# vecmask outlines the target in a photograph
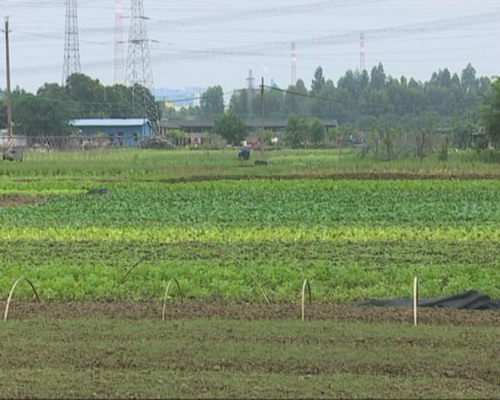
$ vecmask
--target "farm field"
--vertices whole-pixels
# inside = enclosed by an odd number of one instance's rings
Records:
[[[441,297],[473,288],[500,299],[500,169],[497,164],[479,161],[468,154],[454,153],[446,166],[433,160],[381,162],[358,160],[355,152],[345,152],[340,160],[336,151],[275,151],[261,155],[271,163],[264,168],[238,162],[234,152],[117,150],[107,153],[29,153],[25,162],[0,164],[0,304],[4,305],[13,282],[22,276],[31,279],[43,303],[33,304],[30,285],[19,283],[14,295],[9,319],[0,330],[0,376],[11,384],[0,388],[0,397],[431,397],[494,398],[498,392],[498,313],[449,310],[423,310],[419,328],[410,327],[411,310],[373,310],[355,304],[371,298],[411,297],[413,276],[419,276],[421,297]],[[307,307],[310,321],[300,321],[300,292],[305,278],[311,284],[313,304]],[[167,321],[159,321],[167,283],[176,278],[186,302],[180,305],[178,288],[172,287],[167,304]],[[105,187],[106,194],[89,195],[88,191]],[[29,336],[35,328],[41,335]]]
[[[370,322],[353,322],[325,320],[301,321],[286,319],[249,319],[248,309],[244,319],[186,318],[162,321],[149,318],[83,317],[66,319],[41,317],[10,321],[0,329],[1,348],[0,369],[3,384],[0,388],[0,397],[77,398],[150,398],[154,397],[169,398],[312,398],[497,398],[500,382],[498,372],[498,326],[481,324],[474,315],[462,313],[452,324],[428,324],[417,327],[376,318]],[[439,313],[430,312],[430,317],[439,322]],[[373,314],[374,310],[366,310],[365,315]]]
[[[309,179],[286,181],[262,180],[218,181],[170,184],[109,184],[107,195],[85,195],[88,189],[66,182],[61,186],[40,182],[25,184],[10,183],[3,186],[4,194],[16,187],[16,195],[41,194],[48,197],[38,204],[2,208],[0,234],[3,249],[1,257],[4,275],[0,279],[0,291],[5,294],[15,277],[26,276],[35,280],[43,296],[49,300],[140,300],[160,298],[166,281],[176,277],[188,297],[207,299],[213,296],[261,302],[260,292],[253,282],[252,274],[274,301],[292,301],[305,278],[312,282],[317,300],[350,301],[383,296],[408,296],[408,284],[415,274],[422,279],[422,296],[445,295],[476,287],[494,296],[500,296],[499,240],[500,212],[496,205],[500,189],[499,181],[394,180],[388,181],[342,180],[338,181]]]
[[[436,155],[429,155],[421,161],[415,158],[399,159],[391,161],[375,161],[370,157],[360,158],[360,149],[345,149],[340,152],[336,149],[324,150],[315,149],[307,150],[290,150],[252,151],[249,161],[240,162],[236,159],[237,149],[217,150],[186,150],[166,151],[125,149],[77,152],[26,153],[24,163],[3,163],[1,169],[3,178],[34,180],[69,180],[89,181],[98,180],[135,182],[149,181],[203,180],[224,178],[236,179],[262,177],[293,178],[309,177],[342,178],[389,178],[393,177],[412,178],[450,177],[473,178],[500,178],[498,154],[486,152],[480,155],[474,151],[450,151],[447,163],[438,161]],[[268,161],[268,166],[254,166],[254,160]]]

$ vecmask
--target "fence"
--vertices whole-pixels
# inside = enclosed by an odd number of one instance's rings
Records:
[[[116,136],[112,137],[106,136],[73,136],[17,136],[13,137],[13,147],[42,152],[53,150],[80,150],[103,149],[123,147],[140,147],[141,142],[145,139],[137,136]],[[0,147],[4,149],[8,148],[8,140],[4,137],[0,137]]]

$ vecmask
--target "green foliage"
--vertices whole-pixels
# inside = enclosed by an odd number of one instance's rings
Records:
[[[99,300],[160,298],[162,283],[172,277],[178,278],[190,297],[207,298],[219,294],[230,299],[241,298],[260,301],[260,295],[242,265],[255,275],[274,300],[292,300],[296,294],[296,285],[304,278],[313,279],[317,299],[346,301],[370,297],[403,296],[413,274],[418,274],[432,295],[450,294],[455,291],[476,288],[498,296],[499,263],[500,214],[496,205],[500,188],[498,181],[344,181],[310,180],[290,181],[261,180],[205,182],[160,186],[156,184],[113,184],[107,196],[86,196],[87,184],[70,192],[68,183],[4,184],[5,191],[17,187],[17,193],[52,193],[53,198],[38,205],[0,209],[0,234],[2,274],[0,278],[0,295],[6,292],[13,279],[24,275],[33,279],[44,298],[54,300],[94,299]],[[124,284],[119,284],[120,279],[129,267],[143,258]],[[31,295],[20,287],[19,298]]]
[[[253,273],[274,301],[295,300],[298,286],[304,278],[313,279],[315,295],[320,300],[350,301],[370,297],[403,296],[414,273],[424,281],[429,295],[443,295],[473,287],[498,297],[500,214],[497,205],[500,189],[498,180],[438,180],[386,181],[317,179],[287,180],[270,179],[227,181],[204,181],[208,174],[251,174],[236,161],[234,152],[183,151],[170,153],[126,151],[118,152],[29,154],[26,163],[3,166],[0,196],[46,196],[39,204],[0,208],[0,266],[0,296],[5,296],[14,279],[25,275],[34,280],[43,298],[53,300],[143,300],[161,297],[164,281],[175,276],[190,297],[205,298],[220,295],[225,298],[261,301],[261,295],[241,265]],[[268,177],[315,173],[339,171],[348,165],[355,171],[369,174],[372,168],[417,172],[425,176],[443,170],[442,164],[425,159],[425,164],[389,162],[384,164],[362,163],[346,150],[347,164],[326,169],[337,162],[337,151],[283,151],[269,153]],[[159,181],[172,176],[186,178],[197,173],[203,175],[203,181],[166,184]],[[109,190],[108,195],[92,196],[84,194],[90,189],[103,186],[103,178]],[[143,258],[124,284],[117,283],[129,267]],[[450,174],[461,173],[450,153]],[[479,172],[483,167],[477,163],[466,166],[465,171]],[[20,287],[19,298],[28,298],[30,292]]]
[[[451,73],[447,68],[435,72],[427,82],[418,82],[414,79],[403,76],[399,79],[386,74],[383,65],[379,64],[373,68],[370,74],[366,71],[348,71],[338,79],[337,88],[332,81],[325,78],[321,66],[316,69],[312,82],[312,88],[309,92],[301,79],[284,90],[276,87],[265,89],[266,119],[286,119],[293,113],[299,115],[307,115],[323,119],[336,119],[341,125],[347,124],[366,130],[370,130],[364,125],[374,125],[368,121],[389,121],[389,129],[394,130],[400,127],[407,129],[424,128],[429,115],[433,115],[435,120],[433,126],[455,127],[457,119],[464,126],[477,125],[478,119],[478,108],[484,95],[489,89],[489,79],[484,77],[476,77],[474,69],[469,63],[460,75]],[[242,118],[254,118],[259,115],[260,96],[253,96],[244,88],[232,97],[230,107]],[[461,136],[457,136],[456,146],[465,147],[469,143]]]
[[[314,77],[311,84],[312,94],[316,94],[320,93],[325,86],[325,79],[323,75],[323,71],[321,67],[322,66],[318,66],[314,74]]]
[[[323,124],[320,120],[316,119],[315,118],[311,125],[310,132],[311,130],[311,140],[313,144],[318,145],[320,144],[325,140],[326,132],[325,128]]]
[[[14,134],[29,136],[54,136],[65,135],[71,132],[68,122],[71,116],[71,106],[63,102],[57,102],[47,101],[31,94],[21,91],[14,91],[12,105],[13,112]]]
[[[239,145],[248,135],[248,129],[245,123],[234,113],[234,112],[230,111],[225,113],[217,118],[214,123],[214,132],[224,138],[227,142],[235,145]]]
[[[173,140],[186,137],[186,132],[182,131],[184,130],[176,129],[171,129],[170,131],[169,129],[165,135],[166,138],[170,140]]]
[[[497,79],[491,86],[491,90],[484,100],[481,116],[487,133],[490,138],[497,144],[500,140],[500,79]]]
[[[287,122],[285,129],[285,133],[284,137],[285,143],[289,146],[293,148],[298,148],[306,146],[309,139],[310,133],[310,126],[308,117],[304,116],[299,116],[295,114],[291,114]]]
[[[223,90],[221,86],[217,85],[218,86],[209,87],[202,95],[200,102],[200,111],[203,117],[208,118],[213,118],[218,116],[224,113],[224,105]]]
[[[260,142],[270,146],[275,144],[272,141],[272,139],[276,137],[276,133],[274,131],[270,130],[265,130],[261,132],[260,130],[258,133],[257,138]]]

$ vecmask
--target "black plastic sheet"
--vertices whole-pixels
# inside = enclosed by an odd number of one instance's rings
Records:
[[[447,297],[430,299],[419,299],[418,303],[419,307],[450,307],[459,309],[478,310],[500,310],[500,300],[492,300],[488,295],[472,290],[470,290]],[[386,300],[370,300],[361,304],[366,306],[397,307],[409,307],[413,306],[413,299],[390,299]]]

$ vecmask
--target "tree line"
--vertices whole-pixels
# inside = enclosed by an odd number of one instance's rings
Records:
[[[72,129],[68,122],[73,119],[88,118],[128,118],[143,117],[145,112],[142,104],[134,104],[133,92],[135,88],[122,85],[104,86],[99,80],[80,73],[76,73],[69,76],[64,86],[54,83],[46,83],[37,90],[36,95],[19,88],[14,89],[11,94],[14,129],[14,133],[19,135],[34,136],[60,136],[72,133]],[[7,124],[6,119],[6,105],[5,98],[0,102],[0,127],[5,128]],[[146,90],[148,96],[154,97]]]
[[[381,125],[409,129],[425,127],[430,124],[453,127],[479,124],[479,107],[492,85],[488,77],[476,77],[476,70],[470,64],[459,74],[451,74],[447,68],[434,73],[429,81],[422,82],[403,76],[398,79],[385,73],[383,65],[379,65],[372,68],[371,73],[349,70],[334,83],[332,79],[326,79],[320,66],[316,69],[309,90],[301,79],[284,90],[275,86],[267,88],[264,92],[265,115],[267,119],[287,118],[291,114],[306,115],[324,120],[335,118],[340,125],[348,125],[364,131],[379,129]],[[259,118],[261,103],[260,95],[243,88],[231,97],[230,108],[243,119]]]
[[[275,85],[256,89],[243,89],[234,91],[226,108],[224,102],[224,92],[220,85],[209,87],[201,96],[199,106],[178,109],[166,108],[163,103],[158,103],[163,119],[204,119],[215,120],[225,113],[226,109],[244,121],[259,120],[263,111],[265,120],[288,119],[292,116],[293,131],[300,132],[302,126],[310,125],[311,137],[314,141],[323,136],[315,120],[336,120],[340,126],[355,131],[421,130],[453,132],[453,146],[466,147],[467,136],[483,127],[492,138],[497,137],[500,124],[500,84],[498,80],[493,83],[486,77],[477,77],[475,69],[469,64],[458,74],[453,74],[446,68],[432,74],[430,80],[423,82],[403,76],[397,78],[387,75],[381,62],[369,71],[349,70],[335,82],[325,77],[321,66],[317,67],[308,89],[303,79],[283,90]],[[97,80],[82,74],[72,74],[63,86],[55,83],[45,83],[34,95],[16,87],[12,94],[15,133],[25,135],[53,136],[70,134],[69,120],[80,118],[131,118],[144,116],[144,108],[139,104],[134,104],[134,88],[121,85],[104,86]],[[6,127],[5,100],[0,100],[0,127]]]

